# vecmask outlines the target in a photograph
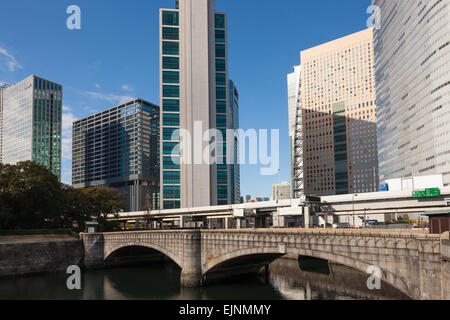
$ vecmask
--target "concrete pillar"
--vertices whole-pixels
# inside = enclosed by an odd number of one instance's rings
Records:
[[[104,258],[105,250],[105,246],[103,234],[94,234],[80,233],[80,237],[83,242],[84,250],[84,257],[83,264],[85,268],[91,269],[100,268],[104,267],[105,263]]]
[[[185,228],[186,226],[186,216],[180,216],[179,221],[179,228]]]
[[[188,268],[183,268],[180,277],[180,285],[183,287],[190,287],[194,288],[195,287],[199,287],[203,286],[202,275],[200,268]]]
[[[285,222],[286,217],[284,216],[279,216],[279,221],[278,223],[280,228],[282,228],[286,227],[286,220]]]
[[[309,228],[311,227],[310,222],[310,208],[308,207],[303,207],[304,217],[304,228]]]
[[[286,226],[285,221],[285,217],[278,214],[279,213],[274,213],[273,218],[273,227],[276,228],[282,228]]]
[[[186,232],[183,236],[183,265],[180,278],[180,282],[181,286],[188,287],[199,287],[203,285],[203,280],[201,268],[201,233],[199,230],[197,231]]]
[[[233,227],[233,218],[225,218],[225,229],[232,229]]]
[[[202,224],[204,228],[208,228],[208,221],[207,217],[203,217],[202,220]]]

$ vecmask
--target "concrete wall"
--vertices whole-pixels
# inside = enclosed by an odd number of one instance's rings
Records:
[[[52,272],[66,271],[67,267],[71,265],[76,265],[81,266],[83,263],[84,250],[82,241],[78,240],[69,240],[65,241],[48,241],[24,243],[0,243],[0,277],[22,275],[35,273]]]

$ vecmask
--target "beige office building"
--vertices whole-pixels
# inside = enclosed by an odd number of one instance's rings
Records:
[[[306,195],[327,195],[372,192],[377,190],[378,186],[377,140],[376,133],[376,102],[373,43],[373,29],[367,29],[360,32],[335,40],[301,52],[300,101],[302,112],[304,174]]]

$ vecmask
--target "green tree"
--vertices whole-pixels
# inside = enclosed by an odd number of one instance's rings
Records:
[[[50,172],[46,167],[27,160],[26,162],[21,162],[16,165],[0,165],[0,188],[1,192],[0,203],[0,228],[5,229],[21,229],[38,228],[59,227],[62,218],[61,214],[63,211],[65,202],[64,195],[57,177]]]
[[[10,182],[15,173],[14,167],[10,165],[0,163],[0,229],[5,229],[9,226],[13,226],[14,222],[15,217],[14,213],[14,205],[12,197],[10,190]]]
[[[104,187],[97,187],[82,189],[75,189],[69,186],[59,183],[58,178],[54,175],[44,166],[26,160],[15,165],[0,164],[0,229],[28,229],[51,228],[71,228],[76,221],[82,229],[85,221],[95,220],[103,226],[106,231],[115,228],[118,223],[107,221],[107,215],[116,215],[122,210],[121,191]]]
[[[407,214],[403,214],[401,218],[398,220],[401,222],[409,223],[410,221],[409,215]]]
[[[68,221],[77,221],[81,227],[87,221],[95,220],[106,230],[110,230],[117,227],[117,223],[107,220],[108,215],[117,216],[122,209],[123,201],[121,200],[123,193],[115,189],[104,187],[93,187],[81,189],[74,189],[69,187],[65,190],[67,202],[65,216]]]

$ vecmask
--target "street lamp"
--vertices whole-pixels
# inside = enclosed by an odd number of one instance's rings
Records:
[[[369,209],[368,208],[364,208],[364,229],[367,229],[367,222],[366,213]]]
[[[353,211],[353,229],[355,229],[355,207],[354,198],[359,196],[356,194],[355,193],[352,197]]]

